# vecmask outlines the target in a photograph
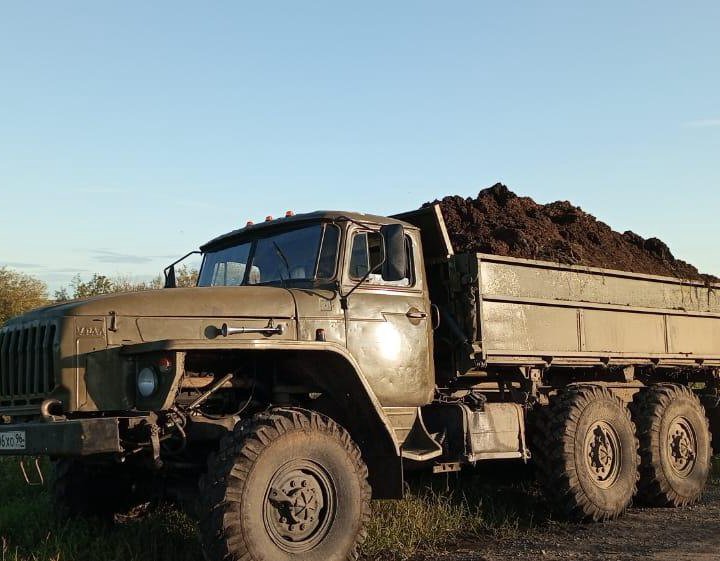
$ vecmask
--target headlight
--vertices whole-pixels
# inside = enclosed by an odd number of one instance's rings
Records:
[[[137,387],[139,395],[145,398],[152,396],[156,391],[158,384],[158,378],[156,372],[151,368],[147,367],[140,370],[137,377]]]

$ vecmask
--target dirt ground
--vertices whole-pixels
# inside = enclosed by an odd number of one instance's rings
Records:
[[[633,508],[622,518],[616,521],[600,524],[584,524],[578,525],[550,523],[544,527],[518,533],[511,538],[489,538],[487,542],[479,544],[463,544],[453,553],[434,557],[434,561],[537,561],[541,560],[626,561],[648,560],[653,561],[720,561],[720,484],[716,483],[709,488],[702,502],[695,506],[677,509],[647,509]]]

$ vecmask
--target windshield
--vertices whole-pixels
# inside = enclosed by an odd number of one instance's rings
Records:
[[[317,280],[334,278],[335,273],[340,232],[339,228],[332,224],[314,224],[314,225],[277,233],[269,236],[252,240],[216,251],[206,252],[199,278],[198,286],[231,286],[263,284],[291,280]]]

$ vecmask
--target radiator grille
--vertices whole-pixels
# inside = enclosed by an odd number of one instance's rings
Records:
[[[54,323],[35,322],[16,326],[8,326],[0,330],[0,405],[20,405],[40,402],[55,387],[55,346],[58,329]]]

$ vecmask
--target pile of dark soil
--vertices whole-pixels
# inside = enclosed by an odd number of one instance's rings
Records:
[[[658,238],[646,239],[630,231],[619,233],[566,200],[542,205],[527,197],[520,197],[500,183],[481,191],[475,199],[449,195],[439,202],[456,253],[477,252],[582,265],[709,282],[720,280],[712,275],[701,274],[696,267],[675,258],[666,244]]]

